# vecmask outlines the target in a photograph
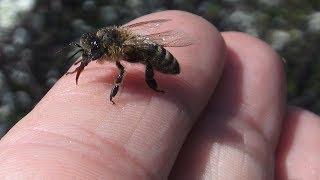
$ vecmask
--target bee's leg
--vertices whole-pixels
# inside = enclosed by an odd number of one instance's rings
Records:
[[[161,90],[156,89],[158,88],[156,80],[154,78],[154,74],[153,67],[149,64],[147,64],[146,67],[145,76],[145,80],[148,86],[155,91],[158,92],[165,93],[163,92],[165,91]]]
[[[117,66],[119,70],[119,74],[118,75],[114,85],[111,91],[110,96],[110,101],[114,104],[116,103],[113,100],[114,96],[115,97],[119,90],[121,83],[122,83],[125,71],[125,70],[122,64],[118,61],[116,61],[116,66]]]
[[[72,64],[75,65],[79,64],[82,60],[83,59],[81,59],[80,59],[76,61]]]
[[[80,75],[84,69],[84,67],[88,65],[89,61],[87,60],[82,60],[80,65],[74,70],[70,72],[67,72],[66,75],[76,73],[74,72],[78,73],[76,75],[76,84],[78,84],[78,80]]]

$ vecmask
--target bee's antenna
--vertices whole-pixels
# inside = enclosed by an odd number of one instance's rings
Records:
[[[69,46],[73,46],[81,48],[83,47],[79,46],[81,45],[75,42],[71,42],[70,44],[69,42]]]
[[[79,53],[85,50],[82,49],[80,49],[77,51],[66,60],[68,61],[74,58],[74,56],[75,56]]]
[[[66,67],[69,63],[70,60],[74,58],[77,54],[84,51],[83,49],[80,49],[78,50],[73,54],[69,57],[68,56],[67,61],[64,62],[64,66],[62,67]],[[74,63],[74,65],[78,64],[80,61],[78,63],[78,61]]]
[[[82,49],[82,47],[80,46],[81,45],[75,42],[72,42],[70,43],[66,46],[57,51],[56,54],[59,54],[63,52],[61,51],[63,51],[69,47],[72,46],[77,47]]]

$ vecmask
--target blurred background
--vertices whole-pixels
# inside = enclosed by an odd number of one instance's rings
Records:
[[[90,31],[100,27],[111,25],[120,25],[144,14],[169,9],[176,9],[188,11],[199,15],[210,21],[221,31],[231,30],[242,31],[265,40],[285,58],[287,63],[288,86],[288,100],[290,104],[302,106],[318,114],[320,113],[320,102],[318,101],[320,89],[320,0],[186,0],[89,0],[0,0],[0,137],[13,125],[34,107],[34,106],[65,72],[70,64],[66,64],[66,56],[55,53],[68,43],[78,39],[82,33]]]

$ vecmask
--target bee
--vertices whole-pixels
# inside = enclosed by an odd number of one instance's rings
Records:
[[[159,89],[156,81],[154,78],[154,70],[162,73],[175,75],[180,73],[180,67],[176,58],[167,50],[163,47],[182,47],[191,45],[193,42],[192,38],[181,31],[171,30],[161,32],[157,32],[161,24],[170,21],[170,19],[157,19],[121,26],[112,26],[99,29],[97,31],[83,34],[80,39],[79,43],[75,43],[69,44],[81,48],[69,58],[73,58],[77,53],[82,53],[78,61],[75,62],[74,65],[80,64],[74,71],[68,72],[65,75],[76,73],[76,84],[78,84],[78,80],[80,75],[86,66],[92,61],[96,61],[100,63],[107,62],[114,62],[119,70],[119,73],[116,79],[109,98],[114,105],[116,103],[112,100],[117,94],[124,77],[125,69],[121,62],[122,61],[126,61],[130,63],[140,63],[145,65],[145,82],[153,91],[165,93],[164,91]]]

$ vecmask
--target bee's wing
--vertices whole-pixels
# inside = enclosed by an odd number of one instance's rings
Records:
[[[188,46],[194,43],[194,41],[192,38],[182,31],[175,30],[171,30],[160,32],[159,31],[161,25],[166,22],[171,21],[171,19],[156,19],[154,20],[144,21],[132,24],[126,25],[121,26],[121,28],[127,29],[129,31],[140,36],[144,40],[153,42],[166,47],[179,47]],[[128,42],[128,44],[133,44],[133,42]],[[136,45],[140,43],[135,42]]]
[[[120,27],[128,29],[132,31],[140,31],[142,30],[146,32],[149,31],[155,31],[161,25],[166,22],[171,21],[171,19],[156,19],[154,20],[144,21],[122,26]]]
[[[163,32],[145,35],[143,35],[143,37],[149,40],[165,47],[182,47],[191,45],[194,43],[194,39],[189,36],[189,35],[182,31],[170,30],[169,31],[165,31]]]

